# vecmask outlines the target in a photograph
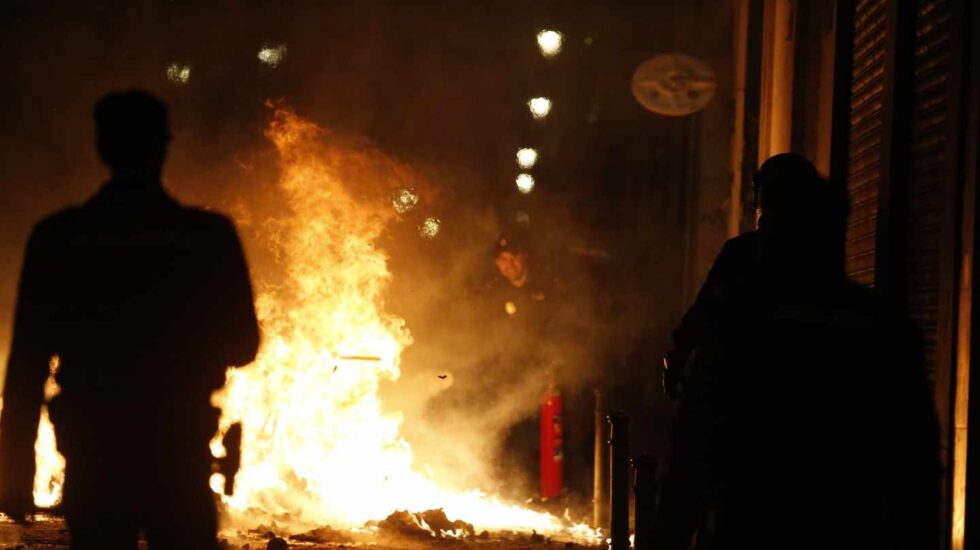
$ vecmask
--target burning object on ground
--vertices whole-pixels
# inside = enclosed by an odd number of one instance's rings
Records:
[[[386,518],[378,523],[379,532],[384,535],[399,538],[420,538],[424,539],[439,538],[468,538],[477,536],[473,525],[461,520],[450,521],[442,509],[435,509],[417,513],[411,513],[403,510],[395,511]]]
[[[349,544],[355,542],[354,538],[348,533],[327,526],[314,529],[305,533],[289,537],[292,541],[319,544]]]
[[[406,166],[374,149],[348,146],[332,134],[283,107],[277,108],[267,135],[280,155],[279,189],[290,212],[266,225],[252,225],[251,230],[275,227],[276,239],[268,240],[285,276],[271,285],[257,284],[257,310],[265,342],[254,364],[228,372],[226,386],[213,402],[222,408],[221,431],[212,442],[213,451],[233,422],[242,422],[241,466],[233,495],[220,495],[227,529],[245,530],[275,520],[283,533],[301,533],[325,524],[353,532],[398,510],[445,510],[446,516],[473,521],[474,528],[569,535],[574,540],[595,540],[596,532],[585,525],[570,525],[554,515],[506,502],[481,490],[442,486],[440,472],[414,463],[411,445],[400,435],[401,414],[383,411],[378,390],[383,382],[399,379],[401,351],[412,342],[403,320],[385,311],[383,295],[391,278],[385,253],[376,245],[388,224],[398,219],[386,201],[369,200],[354,190],[388,190],[393,177],[407,188],[425,188],[426,182]],[[420,226],[420,234],[429,239],[439,233],[440,220],[429,217]],[[439,522],[429,516],[425,525]]]

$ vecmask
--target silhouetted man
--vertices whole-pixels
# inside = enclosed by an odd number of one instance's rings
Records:
[[[750,231],[726,241],[710,270],[695,300],[672,335],[673,347],[664,355],[663,386],[668,399],[677,399],[682,391],[687,363],[692,353],[710,330],[716,304],[720,303],[721,295],[725,288],[756,277],[759,263],[759,231]],[[804,186],[811,185],[819,179],[816,169],[805,157],[791,153],[783,153],[771,157],[765,161],[756,173],[753,182],[757,220],[764,214],[762,196],[768,184],[777,185],[782,182]]]
[[[35,465],[33,448],[50,358],[60,357],[56,378],[62,392],[49,405],[59,449],[67,460],[63,505],[74,549],[135,549],[141,530],[153,549],[213,549],[216,545],[216,512],[208,481],[212,465],[207,443],[216,431],[218,412],[208,403],[211,392],[223,385],[226,367],[248,364],[255,356],[259,338],[247,268],[233,223],[222,216],[183,206],[165,192],[159,180],[170,136],[166,107],[144,91],[107,94],[95,107],[98,152],[111,172],[111,178],[90,201],[47,218],[35,227],[28,244],[21,278],[0,426],[0,509],[18,520],[31,510]]]
[[[937,427],[924,372],[918,334],[910,322],[871,291],[847,281],[842,265],[847,194],[828,182],[777,181],[763,189],[763,214],[759,222],[759,259],[757,276],[727,285],[715,307],[709,335],[701,341],[691,365],[689,382],[676,417],[672,453],[663,487],[654,538],[656,550],[686,550],[709,508],[715,511],[714,529],[697,534],[713,549],[772,548],[837,549],[928,548],[935,544],[938,495]]]

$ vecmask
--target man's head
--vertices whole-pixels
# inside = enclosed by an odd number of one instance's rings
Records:
[[[146,92],[137,89],[121,92],[113,92],[101,98],[96,105],[94,115],[97,137],[97,146],[100,157],[117,179],[159,179],[166,153],[171,137],[167,108],[160,100]]]
[[[843,275],[843,251],[848,205],[846,189],[842,185],[820,177],[811,163],[801,156],[790,154],[781,154],[768,159],[760,168],[756,178],[757,205],[761,213],[759,221],[763,259],[767,269],[774,275],[787,281],[806,282],[836,279]]]
[[[495,263],[498,270],[514,287],[522,287],[527,279],[528,271],[526,250],[512,242],[501,238],[495,259]]]
[[[759,218],[769,215],[781,218],[785,214],[798,212],[801,207],[801,201],[807,201],[812,196],[815,186],[819,186],[820,178],[813,164],[802,156],[790,153],[776,154],[766,160],[755,174],[754,182],[755,204]]]

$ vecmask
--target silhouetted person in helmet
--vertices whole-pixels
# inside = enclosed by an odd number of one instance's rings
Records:
[[[170,137],[167,109],[157,98],[138,90],[106,95],[95,107],[98,152],[112,174],[109,181],[87,202],[44,219],[34,229],[27,247],[20,285],[0,423],[0,510],[19,520],[31,511],[35,464],[33,447],[51,357],[60,358],[56,378],[62,392],[48,405],[59,448],[67,460],[63,505],[74,549],[135,549],[142,530],[154,549],[212,549],[216,547],[216,510],[208,483],[212,460],[207,446],[217,427],[218,411],[209,405],[209,395],[224,384],[226,367],[248,364],[255,356],[259,338],[248,271],[233,223],[223,216],[180,205],[161,186],[161,173]]]
[[[727,286],[713,307],[712,321],[690,365],[688,383],[675,420],[672,453],[664,480],[654,537],[656,550],[687,550],[708,509],[715,511],[714,528],[697,534],[711,549],[861,549],[928,548],[935,545],[938,492],[937,426],[922,363],[921,341],[914,326],[898,311],[871,291],[847,280],[842,266],[847,193],[826,181],[802,182],[775,180],[763,187],[757,275]]]
[[[718,303],[724,288],[755,277],[759,261],[759,233],[754,230],[730,239],[726,242],[711,268],[695,300],[672,335],[673,346],[664,356],[663,384],[665,392],[670,399],[676,399],[681,395],[685,376],[685,366],[700,341],[707,333],[713,318],[714,305]],[[800,155],[785,153],[769,157],[756,172],[753,183],[757,219],[764,214],[762,196],[766,187],[771,183],[778,184],[784,182],[793,185],[808,185],[818,180],[818,173],[810,161]]]

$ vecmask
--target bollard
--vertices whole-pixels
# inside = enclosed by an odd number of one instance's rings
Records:
[[[652,531],[656,513],[657,497],[657,481],[656,477],[657,461],[651,454],[642,454],[633,460],[634,486],[634,550],[650,550],[652,542]]]
[[[610,428],[609,448],[610,462],[610,480],[609,484],[610,500],[610,509],[609,513],[611,545],[609,550],[629,550],[630,545],[629,536],[629,466],[628,433],[629,417],[622,413],[616,413],[608,417]]]
[[[604,389],[594,389],[595,398],[594,455],[593,511],[593,527],[608,532],[609,525],[608,520],[609,503],[608,486],[609,466],[608,462],[609,454],[607,447],[608,434],[607,425],[606,401]]]

